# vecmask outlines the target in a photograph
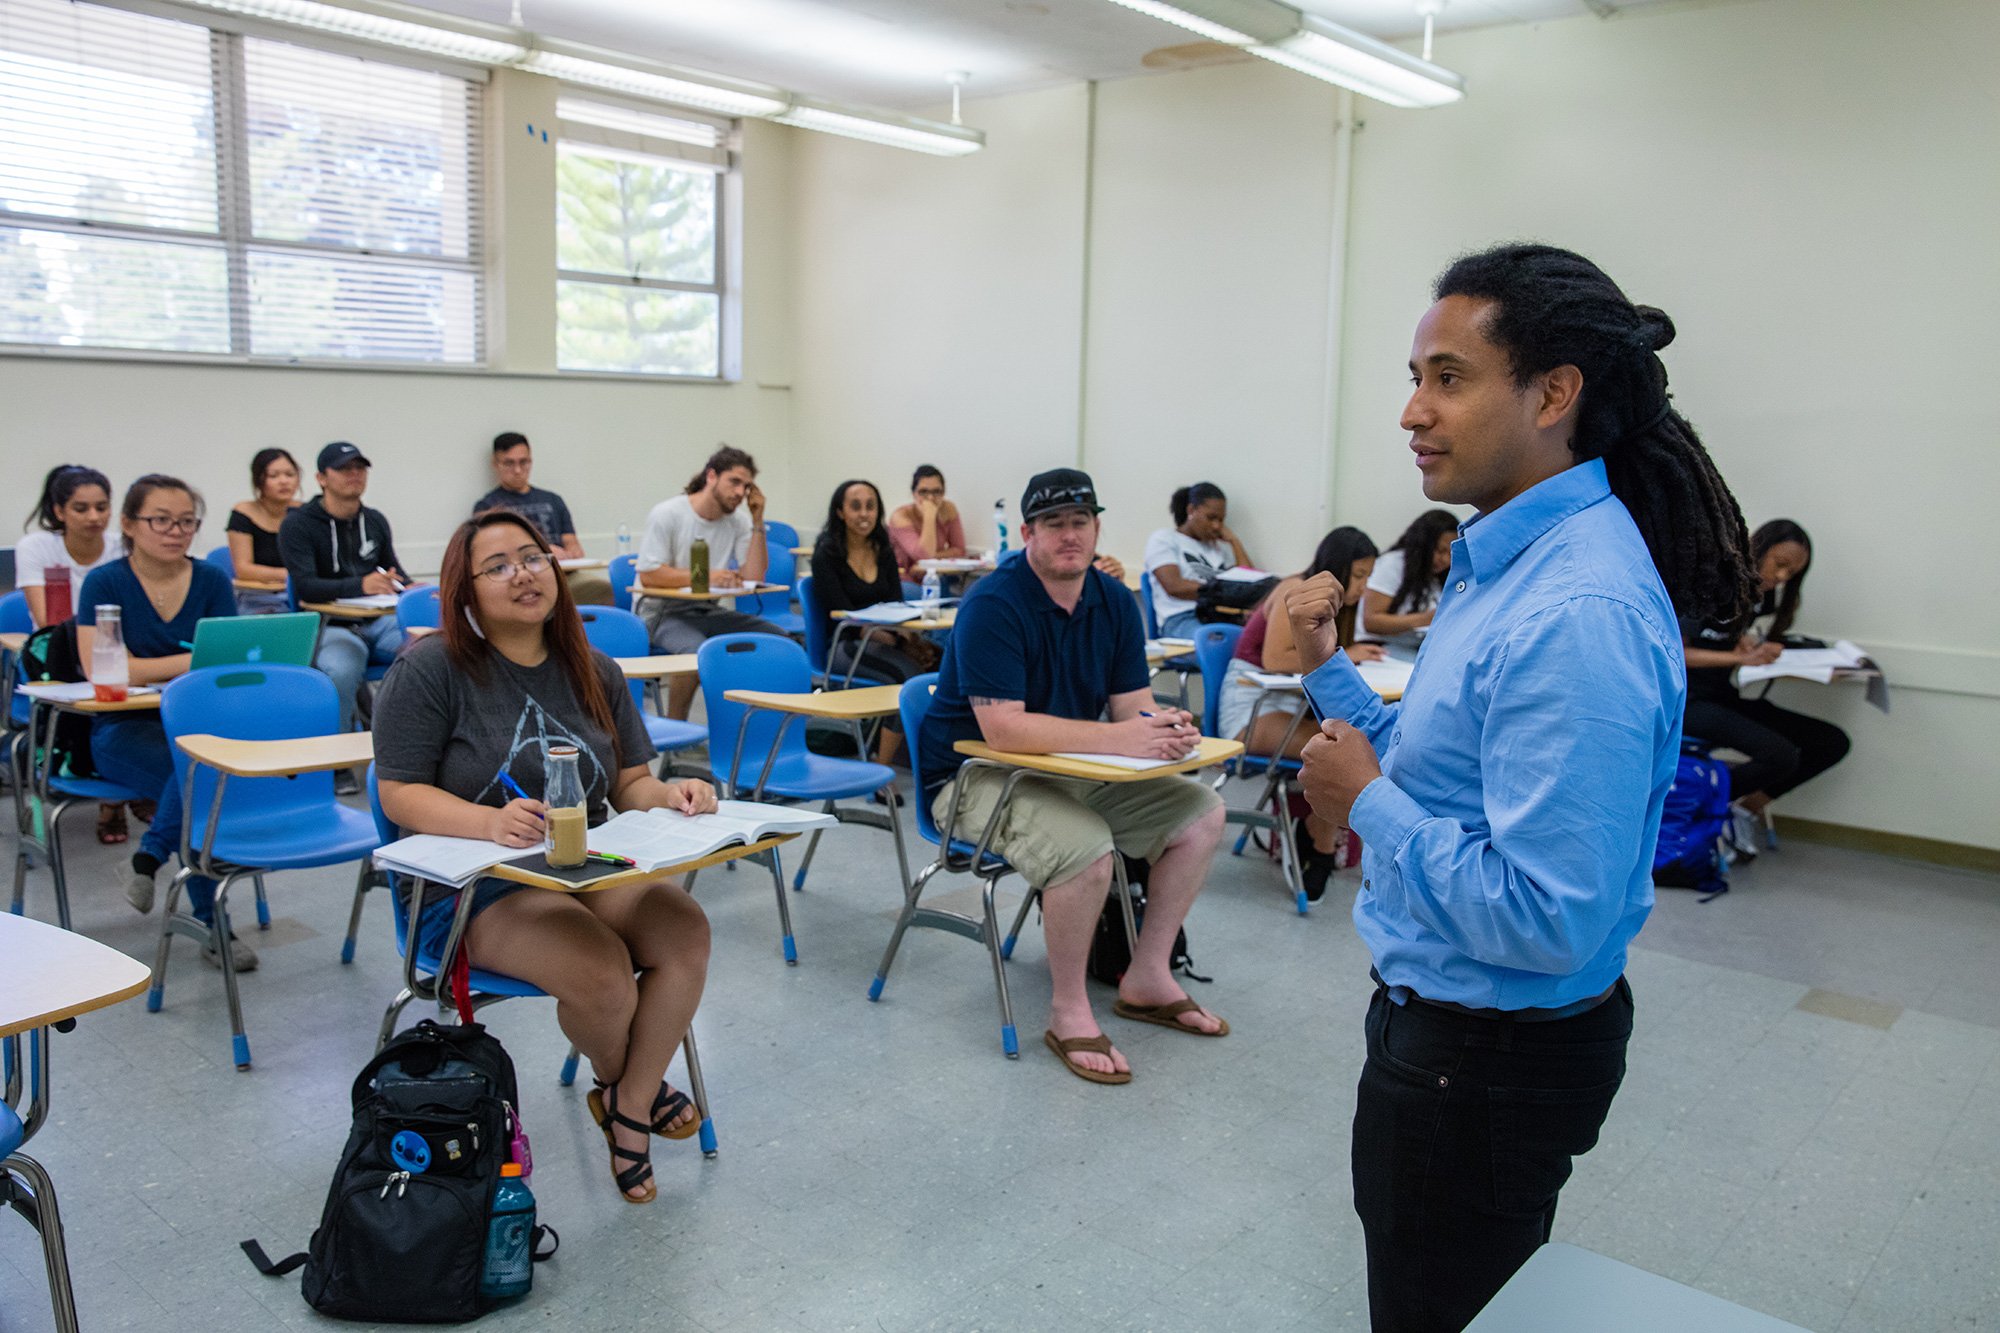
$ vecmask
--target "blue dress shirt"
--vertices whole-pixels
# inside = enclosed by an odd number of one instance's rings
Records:
[[[1363,881],[1352,916],[1384,983],[1433,999],[1498,1009],[1556,1007],[1601,993],[1623,973],[1628,945],[1654,904],[1650,871],[1664,802],[1677,765],[1685,689],[1684,655],[1673,609],[1638,530],[1596,460],[1574,466],[1461,527],[1438,609],[1401,703],[1385,706],[1342,653],[1306,678],[1306,687],[1324,717],[1345,717],[1375,745],[1384,769],[1354,803],[1350,822],[1364,840]]]

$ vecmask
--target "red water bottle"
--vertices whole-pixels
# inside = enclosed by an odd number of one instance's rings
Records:
[[[71,571],[68,566],[58,564],[46,569],[44,577],[45,624],[53,625],[71,620],[74,614],[71,584]]]

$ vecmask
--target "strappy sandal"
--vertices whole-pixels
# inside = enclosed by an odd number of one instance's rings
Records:
[[[620,1147],[616,1141],[613,1126],[650,1134],[651,1126],[622,1115],[617,1110],[616,1085],[593,1089],[587,1096],[587,1106],[604,1135],[611,1154],[611,1167],[620,1196],[629,1204],[649,1204],[657,1198],[657,1186],[653,1182],[653,1170],[649,1154]],[[635,1195],[629,1191],[645,1185],[645,1194]],[[631,1162],[630,1166],[620,1169],[620,1161]]]
[[[116,845],[126,843],[129,837],[129,829],[124,808],[121,804],[105,802],[100,804],[96,830],[97,841],[104,845]]]
[[[677,1128],[670,1128],[677,1117],[687,1110],[693,1109],[693,1103],[685,1094],[663,1082],[651,1109],[651,1133],[676,1141],[683,1141],[695,1135],[700,1129],[700,1116],[693,1117]],[[599,1091],[606,1087],[602,1081],[593,1079],[593,1083]]]
[[[1104,1072],[1086,1068],[1072,1059],[1072,1052],[1091,1052],[1109,1057],[1113,1048],[1107,1035],[1060,1039],[1050,1030],[1046,1030],[1044,1039],[1046,1044],[1072,1073],[1086,1081],[1107,1085],[1127,1085],[1133,1078],[1129,1070],[1122,1072]]]

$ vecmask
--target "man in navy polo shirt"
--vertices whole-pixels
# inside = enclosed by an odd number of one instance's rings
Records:
[[[1150,691],[1141,618],[1129,590],[1094,566],[1101,510],[1088,474],[1061,468],[1032,478],[1021,501],[1024,553],[975,584],[962,605],[939,675],[921,751],[930,801],[941,826],[958,799],[957,829],[983,830],[1001,793],[1004,776],[978,768],[959,778],[955,741],[982,739],[998,749],[1022,753],[1083,752],[1178,760],[1195,750],[1200,736],[1189,713],[1156,704]],[[1224,825],[1222,801],[1207,786],[1183,777],[1110,785],[1036,775],[1020,780],[991,846],[1040,891],[1053,989],[1046,1043],[1077,1076],[1096,1083],[1129,1083],[1130,1066],[1097,1025],[1084,984],[1089,947],[1110,885],[1114,850],[1151,861],[1145,924],[1113,1013],[1201,1037],[1225,1036],[1229,1025],[1192,1002],[1172,976],[1172,944],[1204,882]]]

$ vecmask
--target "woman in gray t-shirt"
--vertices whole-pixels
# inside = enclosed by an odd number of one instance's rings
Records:
[[[694,814],[715,808],[713,788],[700,781],[662,782],[649,773],[653,748],[617,664],[592,648],[546,540],[508,511],[494,511],[460,525],[445,550],[440,592],[442,632],[411,647],[385,677],[374,715],[376,765],[383,810],[401,830],[532,846],[543,838],[541,802],[508,797],[502,772],[527,793],[543,790],[543,749],[549,742],[576,745],[592,824],[611,811],[665,807]],[[682,887],[669,880],[571,895],[529,888],[488,877],[478,881],[464,946],[473,965],[528,981],[556,997],[562,1028],[591,1062],[598,1082],[588,1103],[611,1148],[613,1175],[629,1203],[650,1202],[657,1194],[647,1148],[651,1132],[684,1139],[698,1130],[693,1105],[663,1079],[701,998],[710,950],[706,916]],[[455,908],[455,894],[425,903],[413,947],[442,948]]]

